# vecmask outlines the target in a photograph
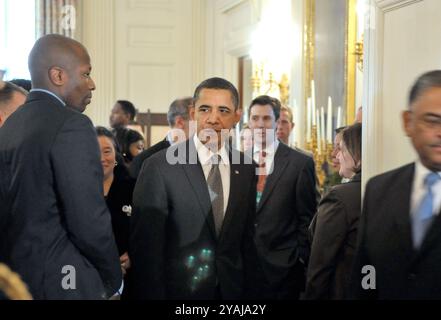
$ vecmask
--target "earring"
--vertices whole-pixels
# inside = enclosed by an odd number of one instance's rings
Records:
[[[118,162],[116,160],[114,164],[116,167],[118,164]]]

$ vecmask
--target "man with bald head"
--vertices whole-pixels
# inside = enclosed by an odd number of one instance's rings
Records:
[[[58,35],[49,35],[41,38],[36,42],[29,56],[29,66],[33,87],[24,105],[11,116],[0,131],[0,261],[5,262],[21,275],[35,299],[106,299],[118,292],[122,282],[122,274],[108,210],[103,197],[102,183],[103,175],[96,135],[91,121],[81,113],[90,102],[95,85],[90,76],[91,69],[90,58],[85,48],[77,41]]]
[[[23,89],[12,83],[0,81],[0,128],[9,116],[16,111],[18,107],[25,103],[27,94],[26,90]]]

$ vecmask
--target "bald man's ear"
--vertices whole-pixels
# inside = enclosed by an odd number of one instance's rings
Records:
[[[58,67],[53,67],[49,69],[49,74],[48,74],[50,82],[56,86],[61,86],[65,84],[66,80],[66,74],[64,70],[62,68]]]

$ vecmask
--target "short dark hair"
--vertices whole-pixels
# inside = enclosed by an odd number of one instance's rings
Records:
[[[345,128],[342,132],[342,140],[348,151],[355,163],[356,166],[353,171],[357,173],[361,171],[362,149],[362,125],[359,123],[357,123],[352,125]]]
[[[175,121],[177,116],[182,116],[185,120],[189,120],[190,115],[189,112],[191,106],[192,106],[193,102],[193,98],[191,97],[184,97],[186,98],[177,99],[173,101],[169,108],[167,115],[167,119],[170,126],[171,127],[175,126]]]
[[[252,100],[252,101],[249,107],[248,113],[250,116],[252,107],[256,105],[260,105],[264,106],[265,105],[269,105],[272,107],[275,117],[275,121],[279,120],[281,108],[282,107],[281,102],[277,99],[273,97],[271,97],[267,95],[262,95]]]
[[[424,73],[420,76],[415,82],[412,87],[409,94],[409,107],[427,90],[434,87],[441,87],[441,70],[435,70]]]
[[[32,85],[31,80],[23,79],[14,79],[10,81],[10,82],[24,89],[29,92],[32,88]]]
[[[101,126],[97,126],[96,128],[95,126],[96,133],[98,137],[103,136],[109,138],[112,142],[116,151],[118,151],[118,147],[114,136],[111,131],[106,128]]]
[[[121,107],[124,112],[124,113],[128,114],[131,121],[132,121],[135,119],[137,112],[137,111],[133,103],[129,101],[125,100],[118,100],[117,103],[121,105]]]
[[[203,81],[203,82],[199,84],[194,93],[193,98],[195,104],[198,99],[199,99],[200,92],[204,89],[210,89],[227,90],[231,93],[232,99],[233,104],[236,111],[239,107],[239,94],[235,86],[230,82],[222,78],[215,77]]]
[[[22,88],[10,82],[0,82],[0,104],[5,104],[9,102],[13,97],[13,93],[16,92],[20,93],[26,96],[28,92]]]

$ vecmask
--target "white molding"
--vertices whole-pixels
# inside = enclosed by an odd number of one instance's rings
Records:
[[[374,176],[385,171],[385,165],[383,162],[385,152],[383,143],[384,129],[387,124],[383,118],[382,113],[384,92],[383,79],[384,29],[384,23],[385,15],[390,12],[422,1],[423,0],[370,0],[370,10],[365,28],[365,50],[364,54],[365,58],[364,86],[363,105],[363,135],[362,139],[363,189],[368,180]]]
[[[219,2],[218,0],[217,10],[221,12],[222,13],[226,13],[231,10],[245,2],[250,1],[248,0],[220,0]]]
[[[206,50],[206,33],[205,22],[204,18],[207,11],[207,5],[206,0],[192,0],[192,48],[193,52],[192,57],[192,81],[194,89],[200,82],[204,80],[206,63],[205,64]]]
[[[365,58],[364,86],[363,111],[362,161],[363,165],[363,185],[373,176],[379,173],[380,169],[382,142],[380,138],[382,134],[383,120],[380,115],[380,111],[382,80],[382,53],[383,49],[384,13],[378,5],[376,1],[371,1],[370,10],[365,28],[365,50],[364,54]]]
[[[91,103],[86,110],[86,114],[91,118],[95,125],[102,125],[107,126],[110,109],[113,105],[115,101],[115,4],[115,0],[96,0],[92,1],[83,1],[83,15],[82,24],[83,30],[82,39],[84,44],[88,50],[92,61],[92,77],[96,83],[97,89],[93,93],[93,98]]]
[[[375,0],[376,4],[376,6],[384,12],[388,12],[391,11],[419,2],[424,1],[422,0]]]

